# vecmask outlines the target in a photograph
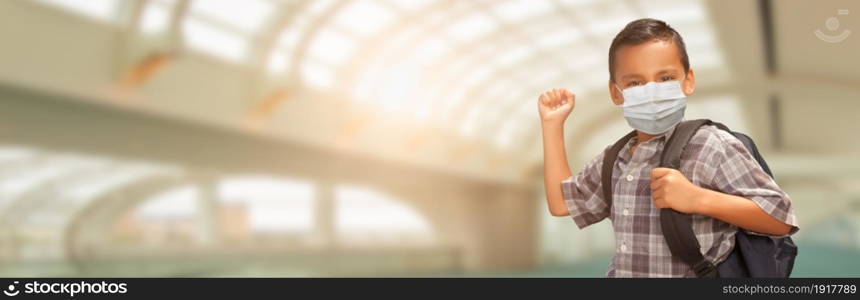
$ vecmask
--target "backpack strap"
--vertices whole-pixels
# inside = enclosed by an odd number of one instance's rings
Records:
[[[661,209],[661,227],[664,238],[672,254],[691,266],[697,277],[718,277],[718,273],[714,264],[704,258],[701,252],[699,243],[692,229],[691,215],[668,209]],[[679,169],[681,164],[681,155],[685,147],[698,129],[704,125],[711,124],[711,120],[703,119],[680,122],[665,145],[661,155],[660,166],[666,168]]]
[[[636,135],[635,129],[614,143],[604,154],[603,162],[601,172],[603,198],[608,208],[611,209],[613,200],[613,194],[612,196],[613,186],[612,175],[614,168],[614,164],[620,151],[627,143],[630,139]]]

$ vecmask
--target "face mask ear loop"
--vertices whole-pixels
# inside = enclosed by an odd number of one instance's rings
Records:
[[[623,92],[618,86],[617,83],[613,82],[613,85],[616,89],[621,95],[621,97],[624,101]],[[623,107],[623,102],[622,105]]]
[[[679,81],[679,83],[681,87],[682,92],[682,94],[683,92],[686,97],[687,95],[685,91],[685,87],[684,84],[687,77],[687,73],[685,73],[683,78]]]

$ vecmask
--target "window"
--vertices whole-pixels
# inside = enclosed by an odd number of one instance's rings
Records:
[[[452,37],[460,41],[468,41],[496,30],[498,25],[488,16],[483,12],[476,12],[464,17],[448,27],[447,34]]]
[[[374,245],[387,245],[424,244],[433,242],[433,230],[423,217],[411,208],[388,196],[367,188],[352,186],[340,186],[335,190],[336,200],[336,229],[339,236],[339,240],[347,244]]]
[[[227,203],[242,203],[248,210],[250,230],[257,232],[288,232],[311,233],[314,225],[314,218],[315,192],[314,187],[310,182],[297,180],[293,180],[261,175],[243,175],[225,178],[220,181],[218,187],[218,197]]]
[[[508,22],[519,22],[529,18],[532,18],[549,12],[552,7],[552,3],[548,1],[520,0],[509,0],[496,5],[493,7],[492,11],[502,19]]]
[[[235,62],[242,62],[246,57],[248,45],[248,41],[240,35],[217,29],[206,23],[194,19],[190,19],[185,22],[183,29],[185,40],[190,47],[209,54]]]
[[[308,85],[320,89],[331,89],[334,87],[335,75],[331,67],[316,61],[305,61],[301,68],[301,75],[303,82]]]
[[[324,29],[319,32],[310,43],[308,50],[308,55],[313,58],[330,65],[340,65],[346,62],[351,56],[355,48],[355,42],[350,38],[343,34],[331,29]]]
[[[145,34],[157,34],[166,31],[169,25],[171,17],[171,14],[175,6],[175,1],[157,0],[148,0],[146,3],[140,22],[140,30]]]
[[[276,8],[272,2],[267,0],[254,0],[250,1],[232,0],[208,0],[204,1],[193,1],[186,19],[183,25],[183,35],[188,45],[194,49],[233,62],[241,63],[246,61],[250,44],[269,19]]]
[[[174,219],[178,218],[191,219],[195,217],[197,213],[197,199],[200,194],[199,187],[191,185],[185,185],[164,191],[153,196],[144,202],[136,211],[141,218],[154,220],[165,219]]]
[[[361,35],[365,36],[377,33],[393,21],[394,15],[392,11],[384,6],[381,1],[375,0],[355,0],[349,2],[346,6],[342,8],[333,19],[332,24],[339,27]]]
[[[210,22],[223,24],[248,34],[254,33],[258,32],[269,18],[274,9],[273,3],[267,0],[205,0],[201,1],[192,1],[190,10],[194,18],[204,19]]]
[[[37,0],[35,1],[58,8],[83,16],[100,21],[112,23],[117,21],[117,16],[120,0],[89,0],[85,1],[65,0]]]

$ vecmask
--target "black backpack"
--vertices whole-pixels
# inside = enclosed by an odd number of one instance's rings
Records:
[[[717,266],[705,259],[700,251],[700,245],[692,229],[691,215],[668,209],[661,209],[661,228],[666,242],[672,254],[691,266],[697,277],[788,277],[792,270],[798,249],[790,237],[779,238],[749,234],[739,229],[737,233],[735,246],[729,256]],[[745,134],[729,130],[725,125],[705,119],[680,122],[665,145],[661,156],[660,167],[680,169],[682,151],[697,130],[703,125],[713,125],[732,134],[742,142],[765,172],[773,178],[772,172],[760,154],[752,139]],[[605,152],[602,169],[602,182],[604,198],[610,208],[612,203],[612,173],[619,150],[636,134],[634,130],[619,140]]]

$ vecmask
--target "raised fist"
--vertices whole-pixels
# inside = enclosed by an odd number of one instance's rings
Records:
[[[538,105],[539,112],[542,122],[547,123],[552,123],[563,124],[567,117],[573,109],[575,105],[575,94],[572,93],[564,89],[552,89],[552,90],[545,92],[539,96]]]

